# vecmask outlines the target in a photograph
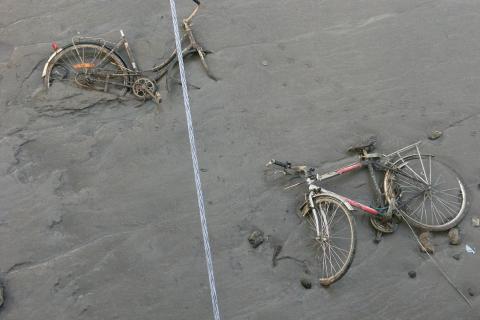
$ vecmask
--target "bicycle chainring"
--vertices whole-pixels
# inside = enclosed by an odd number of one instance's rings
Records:
[[[387,220],[383,220],[382,218],[377,218],[373,216],[370,217],[370,222],[372,226],[374,229],[383,233],[392,233],[397,229],[398,225],[395,221],[391,219]]]
[[[133,83],[132,90],[133,94],[138,98],[142,100],[145,100],[152,97],[152,95],[155,95],[156,90],[156,86],[154,82],[151,80],[147,78],[139,78]]]

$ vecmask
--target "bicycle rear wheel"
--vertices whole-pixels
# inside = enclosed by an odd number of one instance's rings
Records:
[[[311,210],[305,216],[309,233],[310,245],[313,249],[315,254],[314,259],[314,272],[318,274],[320,284],[324,286],[328,286],[342,277],[348,270],[353,260],[356,246],[356,230],[354,220],[349,210],[340,200],[330,196],[321,195],[314,199],[318,213],[320,236],[317,235],[316,226],[316,218]],[[327,218],[328,223],[326,225],[321,217],[320,210],[323,210]]]
[[[397,160],[395,168],[388,170],[385,175],[384,186],[386,199],[390,205],[394,205],[401,212],[403,217],[414,226],[431,231],[444,231],[456,226],[463,218],[467,210],[467,197],[465,184],[456,172],[447,165],[430,155],[413,155]]]
[[[130,79],[126,65],[120,56],[104,45],[87,42],[77,42],[63,48],[62,50],[49,65],[44,79],[44,83],[47,88],[51,87],[55,82],[61,82],[81,88],[106,92],[117,95],[123,95],[128,91]]]

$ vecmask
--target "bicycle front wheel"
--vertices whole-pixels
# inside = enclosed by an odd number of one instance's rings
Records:
[[[55,82],[61,82],[81,88],[106,92],[117,95],[124,95],[127,91],[129,87],[129,76],[127,66],[119,56],[104,45],[87,42],[79,42],[66,46],[62,50],[47,67],[44,83],[47,88],[51,87]]]
[[[466,187],[459,175],[451,168],[431,155],[413,155],[397,160],[393,169],[388,170],[385,175],[384,185],[385,195],[389,204],[395,206],[406,220],[416,227],[432,231],[444,231],[456,226],[463,218],[467,210],[467,200]]]
[[[314,271],[318,276],[320,284],[324,286],[328,286],[342,277],[348,270],[353,260],[356,246],[356,230],[354,220],[348,208],[339,199],[329,196],[321,195],[315,198],[316,210],[318,210],[317,219],[311,209],[306,215],[307,224],[310,242],[309,246],[313,249],[314,255]],[[321,215],[321,210],[325,214],[327,222],[325,223]],[[317,232],[317,220],[319,228]]]

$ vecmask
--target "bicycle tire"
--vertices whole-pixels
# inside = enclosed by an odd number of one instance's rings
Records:
[[[46,74],[44,78],[44,84],[46,88],[50,88],[55,81],[65,81],[71,85],[85,89],[108,92],[120,96],[125,95],[129,88],[131,81],[131,77],[126,70],[130,69],[120,55],[115,52],[111,52],[112,48],[106,45],[90,41],[79,41],[74,44],[72,43],[63,47],[61,52],[53,59],[47,67]],[[90,59],[86,62],[85,56],[91,55]],[[102,80],[101,77],[107,77],[109,80]],[[88,74],[89,70],[96,73]],[[115,79],[112,83],[111,77]],[[104,85],[107,81],[109,85]]]
[[[396,168],[387,170],[384,181],[384,187],[386,199],[389,205],[394,205],[404,218],[413,225],[419,228],[431,231],[445,231],[458,225],[465,215],[468,207],[468,198],[466,185],[456,171],[445,163],[430,155],[411,155],[397,160],[394,164]],[[434,176],[439,172],[438,178]],[[425,183],[419,182],[424,180]]]
[[[327,236],[323,233],[324,224],[319,214],[319,219],[322,231],[322,239],[318,239],[315,229],[315,224],[313,214],[311,210],[305,214],[305,218],[308,222],[307,229],[312,233],[314,246],[320,246],[319,253],[323,253],[322,256],[315,254],[314,259],[318,265],[315,265],[319,274],[319,281],[321,285],[327,287],[342,278],[346,273],[352,264],[356,248],[356,228],[354,219],[350,211],[341,200],[331,196],[323,195],[319,195],[314,199],[317,211],[322,207],[328,219],[330,218],[329,225],[329,238],[325,239]],[[348,237],[335,236],[342,228],[342,226],[349,225],[345,232]],[[332,260],[338,268],[334,270],[334,266]],[[339,226],[335,227],[337,221]],[[338,211],[340,214],[337,218]],[[329,267],[328,262],[330,265],[330,272]]]

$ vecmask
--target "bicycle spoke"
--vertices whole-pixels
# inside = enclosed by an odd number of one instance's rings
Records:
[[[417,149],[417,155],[413,155],[399,160],[400,168],[389,171],[388,178],[392,186],[386,189],[390,193],[394,193],[407,207],[402,212],[407,218],[417,226],[429,230],[446,230],[450,227],[458,223],[458,218],[465,212],[465,196],[461,181],[456,173],[447,166],[442,163],[431,156],[422,156]],[[416,199],[416,197],[411,198],[417,190],[423,196]],[[406,177],[405,172],[415,177]],[[420,181],[426,182],[426,185],[422,185]],[[416,178],[421,178],[419,182]]]
[[[420,151],[418,145],[416,145],[416,148],[419,158],[422,168],[425,179],[427,184],[430,184],[430,180],[429,182],[427,176],[425,169]]]
[[[442,213],[442,211],[438,209],[436,205],[435,205],[433,201],[431,201],[433,205],[434,208],[438,214],[438,215],[442,217],[444,221],[448,221],[448,216],[444,216]]]
[[[319,279],[321,284],[327,285],[341,277],[346,270],[353,257],[353,250],[355,243],[354,230],[349,219],[348,221],[349,213],[338,200],[332,200],[328,197],[321,196],[315,199],[317,210],[326,217],[326,221],[319,216],[320,222],[322,226],[320,238],[316,234],[315,221],[312,211],[306,217],[307,221],[306,226],[308,231],[312,237],[311,246],[314,250],[314,257],[319,275]],[[327,237],[327,227],[329,232]]]

